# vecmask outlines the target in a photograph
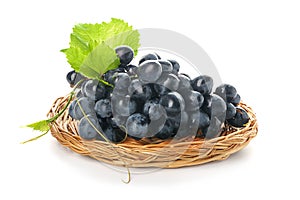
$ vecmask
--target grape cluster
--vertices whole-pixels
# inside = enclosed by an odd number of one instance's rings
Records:
[[[104,137],[109,140],[116,143],[124,141],[128,136],[138,140],[142,138],[157,138],[161,139],[191,137],[198,137],[213,138],[220,135],[224,122],[236,127],[242,127],[249,121],[249,117],[246,111],[239,107],[240,97],[235,88],[228,84],[221,84],[213,93],[213,79],[205,74],[192,79],[186,74],[180,72],[180,64],[174,60],[162,60],[158,54],[152,53],[143,56],[139,61],[137,66],[129,63],[133,60],[134,53],[131,48],[124,46],[116,47],[116,52],[120,59],[120,66],[116,69],[107,72],[101,77],[108,85],[98,80],[86,79],[81,75],[73,71],[69,72],[67,76],[68,83],[74,85],[83,79],[74,101],[70,105],[69,110],[69,114],[74,120],[79,120],[78,129],[81,137],[88,140],[95,139],[104,141]]]

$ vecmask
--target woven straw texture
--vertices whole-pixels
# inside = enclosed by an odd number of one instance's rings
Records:
[[[244,103],[240,103],[240,106],[246,110],[250,118],[249,124],[242,128],[235,128],[226,124],[223,130],[222,135],[216,138],[208,140],[197,138],[193,139],[189,138],[178,141],[171,140],[163,141],[162,140],[150,141],[145,140],[137,141],[131,138],[127,138],[123,143],[115,144],[94,140],[90,141],[82,140],[78,134],[77,125],[78,121],[72,120],[68,115],[67,111],[51,124],[51,134],[64,146],[68,147],[75,152],[84,155],[89,156],[98,160],[112,165],[130,167],[145,167],[176,168],[197,165],[213,161],[226,159],[232,154],[242,149],[257,135],[258,127],[256,117],[252,109]],[[58,113],[67,103],[69,96],[58,98],[54,103],[47,116],[51,117]]]

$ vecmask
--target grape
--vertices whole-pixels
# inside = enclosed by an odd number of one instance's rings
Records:
[[[210,118],[209,118],[208,114],[204,113],[206,112],[200,111],[199,124],[199,128],[202,129],[209,126],[210,122]]]
[[[76,85],[80,80],[84,79],[84,75],[83,77],[80,73],[75,72],[75,70],[72,71],[71,71],[67,74],[66,78],[69,84],[72,86]]]
[[[145,83],[152,83],[156,81],[161,75],[162,71],[162,66],[156,61],[145,61],[147,62],[143,62],[139,67],[137,71],[137,73],[139,77],[139,79]]]
[[[113,85],[114,83],[115,75],[118,73],[124,73],[125,71],[125,69],[123,68],[119,68],[111,70],[107,71],[104,75],[103,73],[103,80]]]
[[[152,53],[148,54],[144,56],[140,59],[139,64],[140,65],[144,62],[148,60],[158,60],[158,58],[156,54],[150,54]]]
[[[69,108],[68,112],[69,110],[69,115],[72,119],[76,119],[76,116],[74,112],[74,108],[76,103],[76,100],[72,101],[72,102],[69,107]]]
[[[172,91],[176,91],[178,89],[180,80],[179,79],[176,75],[172,74],[168,74],[165,79],[166,80],[162,81],[162,85]]]
[[[158,62],[161,64],[162,68],[162,72],[172,73],[171,72],[173,71],[173,67],[171,63],[169,61],[165,61],[159,60]]]
[[[163,116],[167,116],[166,112],[163,107],[159,104],[153,104],[155,105],[151,105],[148,111],[150,120],[157,120],[161,118]]]
[[[87,115],[87,116],[82,118],[79,123],[78,125],[78,129],[80,137],[87,140],[91,140],[95,138],[98,134],[97,130],[98,131],[101,131],[101,128],[98,122],[98,119],[93,115]]]
[[[199,92],[204,95],[209,95],[211,93],[213,85],[213,79],[210,77],[205,75],[201,75],[191,80],[191,85],[194,90]]]
[[[102,99],[98,101],[97,101],[94,108],[97,115],[101,117],[101,118],[105,118],[113,116],[112,115],[112,111],[111,104],[109,99]]]
[[[202,130],[206,130],[204,131],[204,135],[206,139],[211,139],[217,137],[221,134],[221,130],[222,128],[223,122],[218,119],[217,117],[213,117],[210,122],[210,125],[206,128]]]
[[[94,101],[96,101],[100,99],[106,98],[107,94],[107,86],[97,80],[93,79],[92,79],[90,80],[89,80],[85,83],[83,88],[82,89],[83,94],[88,97]]]
[[[189,112],[187,113],[185,112],[181,113],[181,123],[176,135],[176,138],[181,138],[189,136],[196,136],[198,131],[200,118],[200,113],[197,109],[197,111]],[[183,120],[184,113],[186,113],[186,116],[187,116],[185,120]]]
[[[173,60],[167,60],[172,64],[173,68],[172,73],[177,74],[178,74],[180,67],[179,63],[177,61]]]
[[[114,116],[115,114],[115,113],[120,115],[123,116],[128,116],[135,112],[137,108],[136,102],[131,99],[129,95],[123,96],[113,95],[111,99],[111,105]]]
[[[82,117],[83,119],[84,113],[85,115],[92,114],[90,115],[95,115],[94,107],[94,103],[93,101],[86,97],[80,97],[82,98],[76,99],[73,101],[76,103],[73,103],[74,107],[73,106],[73,111],[72,116],[73,114],[73,119],[80,120]],[[81,108],[84,112],[83,114],[81,110]]]
[[[239,102],[240,104],[241,98],[239,94],[238,93],[231,101],[231,102],[234,106],[238,106]]]
[[[118,73],[116,76],[115,80],[115,84],[113,85],[115,85],[114,90],[113,92],[118,95],[126,95],[127,93],[128,88],[131,82],[131,79],[127,73]]]
[[[128,46],[118,46],[120,47],[116,47],[115,51],[118,56],[120,60],[120,63],[124,65],[125,65],[129,64],[132,60],[134,56],[134,53],[132,49]]]
[[[224,100],[225,101],[229,103],[235,98],[237,94],[237,90],[231,85],[227,84],[223,84],[219,86],[218,86],[215,91],[215,95],[216,94],[223,98]]]
[[[163,127],[155,136],[156,137],[160,139],[166,139],[172,136],[173,135],[174,127],[174,123],[171,119],[167,119]]]
[[[162,96],[170,92],[171,92],[171,90],[162,85],[154,83],[153,86],[153,88],[155,92],[158,97]]]
[[[164,107],[168,115],[172,116],[176,115],[182,111],[183,111],[185,106],[184,100],[180,94],[176,92],[171,92],[167,94],[163,96],[162,96],[159,103]]]
[[[226,119],[230,119],[234,117],[236,113],[236,107],[231,103],[226,103],[227,110],[226,111]]]
[[[186,90],[189,92],[185,92],[185,94],[183,96],[185,103],[185,109],[188,111],[194,111],[199,110],[202,105],[204,101],[204,97],[199,92],[195,91]]]
[[[242,127],[246,125],[244,124],[247,124],[250,119],[247,113],[243,108],[237,107],[236,109],[236,113],[234,117],[228,120],[227,120],[230,125],[237,127]]]
[[[199,92],[203,95],[207,95],[211,93],[213,85],[213,79],[211,77],[204,75],[200,75],[191,81],[191,86],[192,86],[194,90]]]
[[[103,131],[104,135],[106,138],[108,140],[114,143],[119,143],[125,140],[127,136],[126,133],[119,128],[114,128],[110,125],[108,125]],[[107,141],[100,135],[99,135],[95,138],[102,141]]]
[[[189,77],[183,74],[179,74],[178,77],[180,81],[179,83],[178,90],[181,93],[183,93],[192,89],[190,81],[191,81]]]
[[[145,137],[148,131],[148,122],[147,117],[139,113],[137,113],[132,115],[127,119],[126,126],[126,128],[128,135],[138,138],[141,138]]]
[[[201,109],[210,116],[211,116],[211,108],[212,96],[210,95],[203,95],[204,97],[204,101],[202,105]]]
[[[143,85],[143,83],[137,79],[134,79],[130,84],[128,88],[129,96],[130,94],[132,98],[136,98],[139,99],[139,98],[144,101],[151,98],[152,94],[152,90],[150,86],[150,85],[147,84]]]
[[[148,126],[148,130],[147,137],[152,137],[154,136],[162,130],[164,126],[167,119],[167,116],[165,115],[161,115],[158,119],[154,120],[151,120]]]
[[[213,93],[211,101],[211,118],[215,117],[219,119],[222,123],[225,121],[226,115],[226,104],[224,100],[220,97],[218,95],[214,95]]]
[[[127,65],[125,68],[129,76],[135,76],[137,72],[137,68],[138,70],[137,66],[133,65],[129,64],[131,65]]]

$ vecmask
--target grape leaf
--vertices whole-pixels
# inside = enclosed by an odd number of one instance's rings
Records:
[[[72,68],[76,71],[90,78],[96,78],[100,76],[95,72],[102,74],[111,69],[117,68],[119,63],[118,58],[115,52],[113,57],[112,53],[117,46],[124,45],[130,46],[134,51],[136,56],[139,46],[139,34],[137,30],[133,30],[132,26],[120,19],[112,18],[109,23],[104,22],[100,24],[78,24],[74,26],[73,31],[70,37],[70,47],[61,51],[66,54],[67,59]],[[111,48],[107,48],[103,43],[107,44]],[[108,58],[98,58],[98,57],[108,56]],[[91,60],[93,57],[94,61]],[[93,55],[89,54],[93,53]]]
[[[50,128],[49,121],[50,120],[41,120],[43,121],[39,121],[25,126],[31,128],[34,130],[40,131],[43,132],[48,132]]]

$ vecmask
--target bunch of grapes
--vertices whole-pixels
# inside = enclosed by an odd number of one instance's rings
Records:
[[[117,143],[124,141],[127,136],[139,140],[143,138],[156,138],[164,140],[171,138],[197,137],[212,138],[219,136],[225,122],[236,127],[243,127],[249,120],[249,116],[245,110],[238,106],[240,102],[240,96],[234,87],[228,84],[223,84],[216,88],[215,92],[212,92],[213,86],[213,79],[205,74],[192,79],[186,74],[180,72],[180,64],[174,60],[162,60],[158,54],[152,53],[143,56],[139,61],[137,66],[130,63],[134,56],[132,49],[126,46],[121,46],[115,49],[120,61],[120,66],[116,69],[108,71],[101,78],[106,82],[86,78],[74,71],[68,72],[67,79],[71,85],[76,85],[81,79],[80,89],[77,91],[76,96],[69,108],[69,115],[74,119],[79,121],[78,128],[80,136],[84,139],[108,140],[112,142]]]

